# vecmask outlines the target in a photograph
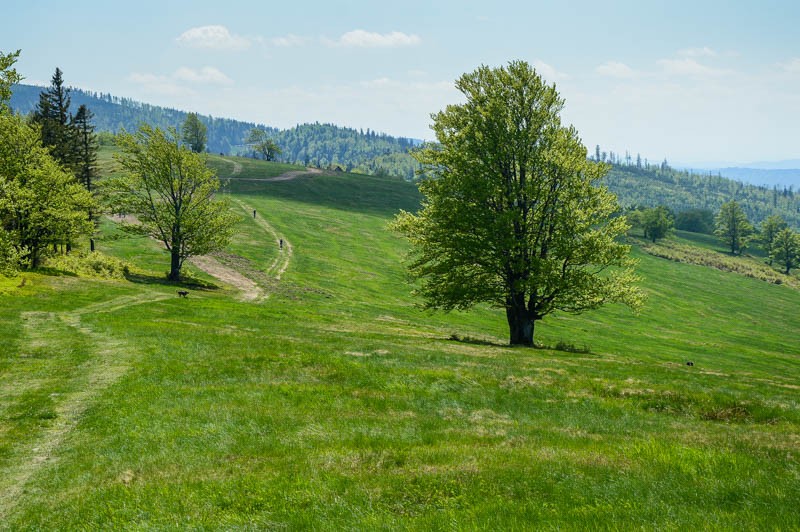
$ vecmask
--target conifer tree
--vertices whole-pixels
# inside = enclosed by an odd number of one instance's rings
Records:
[[[42,144],[49,148],[51,154],[57,162],[69,169],[75,171],[77,166],[77,146],[75,130],[72,126],[72,117],[68,110],[71,102],[68,90],[64,86],[62,71],[57,67],[51,81],[51,86],[41,93],[39,101],[33,115],[33,121],[40,126]]]
[[[96,135],[94,132],[95,128],[92,122],[94,115],[85,105],[81,105],[78,110],[71,124],[74,129],[77,142],[77,159],[76,176],[89,192],[92,192],[92,183],[97,171],[96,167],[97,151],[98,147]]]

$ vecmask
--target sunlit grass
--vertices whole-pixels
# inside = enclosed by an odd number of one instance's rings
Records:
[[[405,243],[385,228],[397,208],[413,209],[418,197],[412,185],[396,180],[342,174],[268,183],[232,182],[231,193],[266,219],[293,244],[294,255],[280,283],[257,277],[280,250],[245,211],[229,259],[269,287],[270,297],[255,304],[239,302],[232,290],[194,290],[183,300],[162,280],[169,259],[155,242],[120,234],[111,220],[103,220],[100,250],[133,263],[142,273],[133,283],[28,274],[29,282],[2,281],[0,385],[0,478],[26,478],[14,499],[0,498],[9,529],[209,528],[418,529],[662,528],[793,529],[798,527],[800,420],[800,338],[800,291],[721,271],[636,253],[649,302],[639,316],[616,306],[580,316],[556,315],[537,325],[537,340],[548,349],[509,349],[503,312],[481,307],[470,313],[428,314],[416,308],[401,265]],[[46,458],[30,466],[29,461],[70,415],[75,423]]]

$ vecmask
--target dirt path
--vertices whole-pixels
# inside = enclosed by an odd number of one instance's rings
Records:
[[[249,178],[235,177],[242,172],[243,168],[241,164],[235,161],[228,159],[222,159],[233,165],[232,174],[227,178],[243,181],[274,182],[279,181],[288,181],[304,175],[323,175],[323,170],[312,167],[308,167],[304,170],[297,170],[289,171],[275,177],[263,178]]]
[[[293,255],[293,245],[261,216],[254,219],[259,226],[272,236],[275,245],[279,247],[279,253],[266,270],[267,274],[273,276],[276,280],[280,280],[282,276],[288,268],[290,262]],[[243,208],[245,212],[249,213],[253,212],[253,208],[239,199],[234,199],[235,202]],[[284,242],[282,248],[280,246],[280,241]]]
[[[212,256],[208,255],[196,256],[189,259],[191,263],[215,278],[240,290],[240,298],[245,301],[253,301],[258,299],[262,296],[264,292],[260,286],[256,283],[239,272],[229,267],[224,265]]]
[[[113,312],[122,308],[162,300],[173,296],[152,291],[145,291],[137,296],[125,296],[94,304],[69,312],[56,313],[46,312],[23,312],[24,332],[22,347],[50,347],[58,350],[58,334],[51,334],[65,327],[73,328],[87,338],[88,359],[81,364],[80,374],[75,377],[72,391],[58,396],[53,421],[32,441],[15,450],[15,458],[8,467],[0,471],[0,522],[9,514],[24,495],[26,485],[41,468],[56,462],[58,449],[78,424],[84,413],[95,404],[96,400],[128,371],[137,352],[135,347],[119,339],[94,330],[80,319],[84,314]]]

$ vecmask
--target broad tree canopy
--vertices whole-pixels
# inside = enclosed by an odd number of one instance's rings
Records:
[[[126,173],[124,177],[111,180],[106,185],[114,207],[137,216],[142,225],[128,226],[129,230],[143,233],[163,242],[171,257],[169,280],[180,280],[184,260],[191,256],[207,254],[225,247],[233,233],[233,228],[237,219],[230,211],[228,202],[214,198],[220,183],[214,172],[206,166],[205,158],[180,145],[177,134],[174,130],[168,133],[143,125],[136,134],[120,134],[117,141],[122,151],[118,158]]]
[[[433,128],[439,142],[416,153],[428,176],[419,184],[425,200],[419,214],[401,213],[393,225],[411,241],[410,273],[421,282],[418,291],[428,308],[465,309],[483,301],[506,310],[511,344],[533,345],[534,322],[555,311],[582,312],[616,300],[637,307],[643,296],[636,286],[628,247],[616,241],[629,227],[624,217],[615,217],[618,207],[615,196],[599,183],[608,166],[590,161],[574,128],[562,126],[558,115],[564,104],[553,85],[548,85],[526,62],[512,62],[505,68],[491,69],[485,66],[462,76],[455,84],[467,99],[465,104],[451,105],[433,116]]]

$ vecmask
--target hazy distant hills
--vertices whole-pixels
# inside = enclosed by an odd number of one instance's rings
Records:
[[[791,164],[795,166],[787,168],[736,167],[730,167],[713,170],[714,174],[718,172],[722,176],[756,185],[762,185],[770,187],[776,186],[780,188],[792,186],[794,189],[800,188],[800,160],[794,160],[790,161],[783,161],[775,163],[760,163],[763,164],[773,164],[777,166],[787,164]]]

